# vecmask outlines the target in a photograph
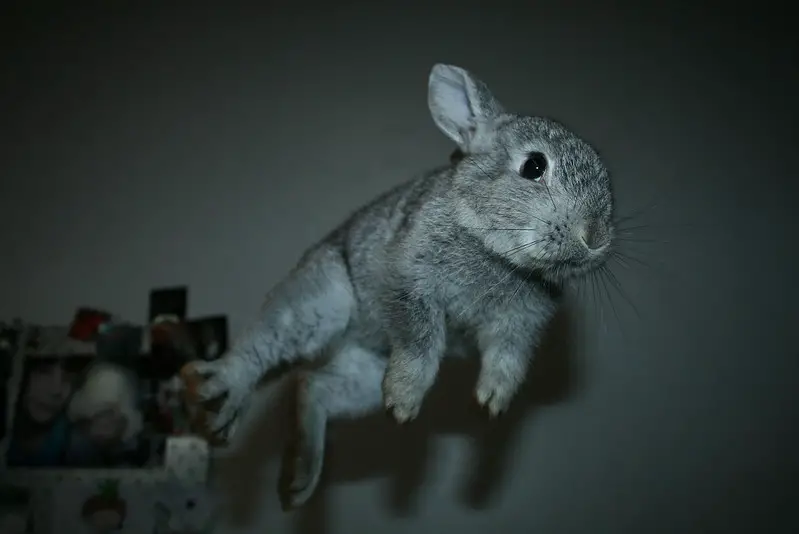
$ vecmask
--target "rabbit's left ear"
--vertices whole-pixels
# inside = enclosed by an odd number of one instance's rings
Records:
[[[485,84],[463,68],[452,65],[436,64],[430,72],[428,88],[428,104],[432,117],[439,129],[457,144],[461,151],[467,153],[479,149],[480,133],[504,110]]]

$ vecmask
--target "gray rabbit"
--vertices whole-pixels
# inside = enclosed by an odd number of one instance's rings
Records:
[[[493,417],[505,410],[524,379],[537,344],[558,303],[564,283],[598,268],[608,259],[613,235],[613,198],[608,171],[596,151],[585,141],[552,119],[507,113],[484,84],[459,66],[436,64],[429,74],[428,103],[434,122],[459,147],[449,163],[392,189],[361,209],[304,254],[290,274],[269,293],[259,319],[240,335],[223,359],[213,362],[196,362],[197,370],[209,378],[199,392],[204,400],[227,394],[212,429],[229,432],[260,377],[280,364],[313,360],[314,366],[300,370],[298,393],[299,430],[291,504],[300,506],[312,495],[321,474],[327,419],[359,416],[385,407],[399,423],[411,420],[417,415],[445,354],[463,353],[460,347],[475,346],[481,355],[481,369],[475,389],[476,399]]]

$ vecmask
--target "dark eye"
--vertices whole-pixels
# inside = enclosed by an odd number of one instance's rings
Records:
[[[195,502],[193,499],[190,499],[186,501],[186,508],[190,510],[194,508],[196,503]]]
[[[521,167],[520,174],[523,178],[538,182],[543,176],[547,168],[547,158],[542,152],[533,152],[529,154],[527,159]]]

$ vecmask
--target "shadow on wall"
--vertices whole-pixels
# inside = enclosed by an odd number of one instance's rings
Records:
[[[520,426],[538,407],[562,400],[575,391],[577,384],[571,338],[571,314],[565,306],[554,319],[538,352],[528,379],[507,413],[492,422],[477,404],[472,394],[480,364],[477,358],[447,359],[442,364],[438,380],[426,399],[418,420],[402,427],[382,413],[355,420],[341,420],[330,423],[324,473],[314,496],[302,507],[292,512],[296,534],[324,533],[328,524],[326,490],[330,485],[379,477],[388,479],[391,488],[386,506],[389,512],[399,515],[413,514],[417,490],[425,484],[428,450],[436,435],[460,435],[469,437],[476,447],[475,465],[468,467],[468,481],[461,494],[464,503],[473,508],[486,508],[501,488],[508,473],[512,473],[511,452]],[[293,422],[292,380],[286,380],[275,405],[271,405],[251,427],[250,434],[241,436],[237,452],[219,462],[219,486],[230,505],[227,515],[236,526],[244,526],[254,522],[260,502],[265,498],[261,475],[266,464],[280,454],[283,458],[283,468],[278,484],[281,496],[288,481],[289,450],[284,451]]]

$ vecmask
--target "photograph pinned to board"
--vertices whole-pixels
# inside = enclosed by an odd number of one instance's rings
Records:
[[[182,385],[178,377],[181,367],[196,357],[196,344],[186,320],[188,301],[188,289],[184,286],[163,287],[150,290],[148,321],[145,335],[148,355],[142,374],[145,378],[144,393],[149,419],[153,424],[153,431],[162,436],[184,435],[189,432],[188,419],[180,399],[179,392]]]
[[[2,450],[4,467],[28,469],[164,469],[167,459],[167,439],[194,435],[187,407],[181,401],[179,371],[188,361],[226,349],[228,320],[223,316],[201,318],[193,322],[162,322],[157,325],[138,326],[115,320],[106,312],[83,307],[78,309],[71,325],[64,327],[26,326],[25,343],[8,362],[9,374],[14,375],[4,396],[9,405]],[[164,292],[154,291],[154,295],[167,304],[166,311],[180,311],[186,293],[169,290],[170,298],[157,297]],[[149,330],[168,324],[174,327],[161,331],[165,335],[147,352],[142,351]],[[151,303],[151,310],[158,311],[157,303]]]
[[[13,328],[3,325],[0,348],[4,387],[5,417],[0,432],[0,468],[13,470],[16,479],[34,471],[44,477],[68,469],[64,474],[97,478],[105,476],[105,470],[146,469],[153,480],[176,470],[167,464],[177,447],[207,461],[207,444],[197,443],[200,433],[181,394],[180,370],[185,364],[196,359],[213,359],[227,349],[227,317],[220,315],[186,321],[185,316],[187,290],[179,287],[151,291],[150,311],[156,322],[139,326],[124,322],[105,311],[85,306],[78,308],[69,326],[47,327],[27,324]],[[202,466],[192,459],[191,479],[202,478]]]
[[[186,320],[188,308],[188,288],[185,286],[173,286],[150,290],[149,301],[148,324],[156,324],[167,321],[172,322],[182,322]]]
[[[112,328],[90,343],[69,337],[70,327],[51,327],[29,326],[26,330],[26,343],[17,357],[22,361],[9,396],[13,407],[3,450],[5,467],[33,469],[149,467],[157,463],[151,454],[152,446],[140,400],[140,379],[137,374],[139,350],[135,342],[140,334],[135,328]]]

